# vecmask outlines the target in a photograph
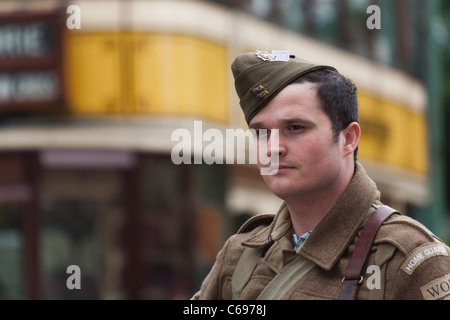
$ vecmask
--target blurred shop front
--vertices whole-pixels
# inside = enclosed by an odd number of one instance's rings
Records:
[[[69,16],[57,2],[30,1],[20,8],[13,2],[3,3],[0,21],[0,145],[0,299],[184,299],[190,297],[211,265],[222,243],[227,176],[225,167],[213,165],[174,165],[170,158],[171,132],[177,128],[191,126],[192,118],[183,118],[190,113],[208,118],[227,118],[224,50],[209,42],[184,36],[153,33],[132,33],[115,25],[120,19],[120,6],[125,2],[115,2],[111,6],[104,1],[80,3],[85,23],[80,31],[67,29],[66,20]],[[81,273],[81,290],[69,289],[66,282],[71,274],[67,268],[72,265],[79,266]],[[98,18],[95,13],[99,6],[107,28],[93,26]],[[216,83],[210,81],[216,76],[223,80]],[[108,14],[111,7],[116,10],[112,16]]]
[[[0,243],[2,299],[38,298],[43,299],[169,299],[184,298],[192,292],[195,270],[201,266],[202,257],[194,249],[195,240],[200,237],[193,232],[199,232],[204,247],[201,253],[215,255],[219,241],[217,232],[223,204],[224,172],[219,168],[208,166],[174,166],[168,157],[122,151],[100,150],[51,150],[10,152],[2,153],[0,159],[1,180],[0,195]],[[81,271],[81,290],[67,290],[66,281],[69,276],[66,268],[71,265],[78,265]],[[199,207],[203,210],[195,214],[194,209]]]
[[[361,160],[380,188],[385,201],[410,214],[428,201],[424,88],[416,80],[392,70],[249,16],[206,1],[87,0],[83,1],[7,1],[0,4],[0,299],[185,299],[191,297],[208,271],[228,235],[235,232],[245,218],[258,213],[275,213],[281,201],[270,193],[254,165],[188,164],[175,165],[171,158],[173,131],[180,128],[192,130],[194,121],[202,120],[203,129],[247,128],[235,93],[229,65],[235,56],[244,51],[283,49],[296,50],[309,59],[335,65],[354,80],[360,88],[362,138],[359,151]],[[79,6],[81,14],[81,29],[69,29],[66,23],[71,14],[66,12],[68,4]],[[80,267],[81,289],[69,289],[66,282],[70,275],[67,270],[72,264]]]

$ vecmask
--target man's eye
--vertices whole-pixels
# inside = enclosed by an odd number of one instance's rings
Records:
[[[292,125],[288,128],[291,130],[299,130],[304,129],[304,127],[300,125]]]
[[[261,136],[265,136],[270,135],[270,129],[260,129],[256,130],[256,133],[258,137]]]

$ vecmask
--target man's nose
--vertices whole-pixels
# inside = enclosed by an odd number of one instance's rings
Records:
[[[268,143],[267,148],[268,146],[267,152],[267,156],[271,158],[272,154],[278,153],[279,156],[282,156],[286,154],[286,150],[287,150],[285,146],[284,141],[281,137],[280,139],[279,130],[277,129],[273,129],[268,139]]]

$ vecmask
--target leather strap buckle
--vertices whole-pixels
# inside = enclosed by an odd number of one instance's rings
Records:
[[[346,279],[344,276],[341,281],[343,282],[346,281],[352,281],[352,279]],[[361,284],[363,281],[363,276],[360,276],[360,281],[359,279],[358,284]]]

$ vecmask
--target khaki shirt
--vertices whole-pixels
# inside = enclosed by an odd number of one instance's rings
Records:
[[[359,234],[370,212],[376,207],[381,205],[379,192],[374,182],[369,178],[361,165],[357,162],[354,176],[349,186],[333,208],[315,228],[302,246],[295,251],[292,242],[292,225],[287,207],[284,203],[272,220],[272,215],[260,215],[251,219],[234,235],[229,238],[220,252],[212,269],[193,299],[232,299],[231,279],[236,265],[246,247],[264,248],[264,252],[259,259],[250,279],[243,289],[240,299],[256,299],[263,289],[285,266],[299,255],[315,263],[315,267],[294,284],[281,299],[338,299],[339,293],[345,271]],[[395,246],[394,254],[385,267],[385,280],[384,299],[450,299],[450,248],[418,222],[404,215],[396,214],[387,219],[379,229],[363,270],[363,280],[357,292],[356,299],[369,299],[371,290],[377,290],[376,271],[368,267],[375,265],[375,254],[379,245],[385,243]]]

